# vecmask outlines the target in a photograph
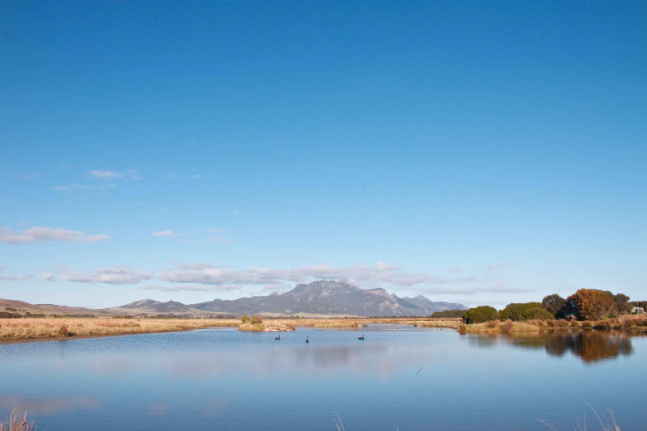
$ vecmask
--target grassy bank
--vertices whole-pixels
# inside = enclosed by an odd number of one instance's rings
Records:
[[[384,324],[411,325],[421,327],[457,328],[461,319],[398,318],[310,319],[264,319],[261,324],[243,323],[238,319],[155,319],[73,318],[40,318],[38,319],[0,319],[0,342],[35,341],[125,335],[170,332],[219,327],[238,327],[241,331],[268,332],[288,331],[300,327],[329,328],[358,328],[373,324]]]
[[[241,322],[237,319],[120,319],[88,318],[45,318],[41,319],[0,319],[0,342],[21,341],[94,337],[181,331],[218,327],[237,327]]]
[[[296,330],[296,326],[283,323],[275,322],[270,321],[258,324],[246,323],[239,325],[238,329],[242,331],[261,332],[275,332],[292,331]]]
[[[298,327],[333,328],[357,328],[364,327],[371,324],[380,324],[409,325],[420,327],[457,328],[462,319],[442,319],[420,318],[353,318],[331,319],[314,319],[265,319],[264,322],[274,324],[292,325]]]
[[[486,334],[509,333],[536,332],[544,330],[567,329],[612,330],[620,330],[647,331],[647,316],[626,315],[616,318],[605,319],[599,321],[551,320],[531,320],[524,322],[515,322],[508,320],[503,322],[499,321],[491,321],[483,323],[473,324],[467,325],[463,323],[458,324],[457,328],[458,332],[463,334],[472,333],[482,333]]]
[[[374,324],[409,325],[422,328],[447,328],[456,329],[460,333],[511,333],[534,332],[546,330],[575,328],[595,330],[624,330],[647,331],[647,316],[624,316],[600,321],[531,320],[526,322],[498,321],[467,325],[463,324],[461,319],[401,318],[358,318],[314,319],[264,319],[262,323],[241,323],[240,319],[156,319],[68,318],[14,319],[0,319],[0,342],[33,341],[125,335],[182,331],[220,327],[236,327],[242,331],[267,332],[289,331],[299,327],[328,328],[359,328]]]

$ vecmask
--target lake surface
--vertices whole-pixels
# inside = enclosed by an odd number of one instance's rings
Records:
[[[338,414],[346,430],[517,430],[549,430],[536,419],[544,419],[560,430],[572,429],[585,414],[589,431],[601,429],[587,401],[602,415],[612,408],[623,431],[645,429],[647,418],[644,407],[647,390],[647,338],[600,332],[551,334],[517,337],[462,336],[451,330],[420,329],[403,326],[372,325],[359,331],[304,328],[281,334],[281,341],[274,340],[275,333],[251,333],[228,329],[47,342],[0,345],[0,415],[7,416],[12,409],[26,410],[36,422],[39,430],[91,429],[96,430],[184,430],[188,429],[241,430],[334,430]],[[365,341],[356,339],[364,333]]]

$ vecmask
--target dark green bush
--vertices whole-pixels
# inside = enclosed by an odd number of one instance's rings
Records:
[[[500,316],[503,321],[509,319],[513,321],[525,321],[533,319],[542,320],[546,320],[553,319],[554,316],[548,311],[544,307],[541,303],[535,302],[528,303],[513,303],[508,305],[505,309],[500,312]]]
[[[461,318],[465,312],[466,310],[462,309],[464,310],[447,310],[434,312],[431,316],[431,318]]]
[[[490,321],[499,320],[499,314],[497,310],[492,307],[488,306],[477,306],[479,307],[472,308],[466,311],[462,316],[464,322],[468,324],[479,323]]]

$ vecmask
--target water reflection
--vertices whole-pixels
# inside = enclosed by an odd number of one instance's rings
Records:
[[[457,430],[546,429],[533,419],[546,416],[557,429],[570,429],[572,412],[580,410],[584,401],[617,411],[624,431],[643,429],[635,413],[641,411],[643,381],[639,378],[647,373],[647,363],[639,356],[647,347],[647,339],[634,339],[625,333],[601,332],[549,332],[508,336],[460,336],[452,331],[416,328],[406,331],[388,327],[346,331],[319,331],[305,328],[283,334],[280,342],[274,340],[274,334],[246,333],[235,330],[214,330],[42,343],[30,343],[0,346],[0,418],[17,409],[33,415],[40,429],[58,431],[69,430],[72,423],[90,423],[94,431],[124,430],[244,429],[270,431],[288,429],[313,430],[336,428],[331,420],[338,411],[347,429],[422,429]],[[590,364],[622,357],[627,359],[603,365],[604,371]],[[366,340],[359,342],[357,337],[366,331]],[[567,357],[570,361],[554,361],[555,357]]]
[[[79,409],[96,409],[99,405],[98,400],[84,397],[76,397],[72,398],[60,397],[44,398],[32,397],[4,396],[0,398],[0,408],[11,411],[25,412],[29,414],[38,414],[45,413],[50,414]]]
[[[554,332],[535,334],[530,335],[526,334],[521,335],[517,334],[507,335],[506,339],[514,346],[529,349],[544,349],[549,356],[561,356],[570,353],[582,359],[584,363],[589,364],[614,359],[620,356],[628,356],[633,354],[631,336],[624,332],[579,331],[580,332]]]

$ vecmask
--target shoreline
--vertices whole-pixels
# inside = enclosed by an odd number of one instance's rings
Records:
[[[8,344],[15,344],[45,342],[59,342],[81,340],[87,339],[121,337],[127,336],[148,335],[169,333],[182,332],[188,332],[209,329],[229,329],[234,327],[219,326],[210,327],[189,329],[182,329],[162,331],[150,332],[121,333],[113,334],[89,335],[82,335],[65,337],[35,338],[9,339],[0,339],[0,346]]]
[[[79,340],[83,339],[191,331],[203,329],[233,328],[250,331],[237,319],[110,319],[84,318],[47,318],[45,319],[0,319],[0,345],[19,343]],[[520,334],[559,331],[597,331],[620,330],[630,333],[647,333],[647,319],[629,316],[625,317],[594,322],[538,321],[517,322],[507,321],[494,321],[469,325],[462,323],[461,319],[393,318],[275,319],[265,319],[263,327],[276,328],[277,331],[292,331],[294,327],[331,329],[338,328],[358,329],[373,324],[390,324],[408,326],[419,328],[443,328],[456,330],[460,334],[480,334],[493,335],[513,333]],[[69,334],[62,337],[61,333]]]
[[[80,339],[176,332],[181,332],[200,329],[235,328],[241,330],[241,321],[237,319],[159,319],[67,318],[39,318],[37,319],[0,319],[0,345],[16,343],[75,340]],[[336,318],[332,319],[265,319],[264,327],[289,328],[293,327],[338,328],[360,328],[370,324],[386,324],[409,325],[421,327],[457,328],[461,319],[399,318]]]

